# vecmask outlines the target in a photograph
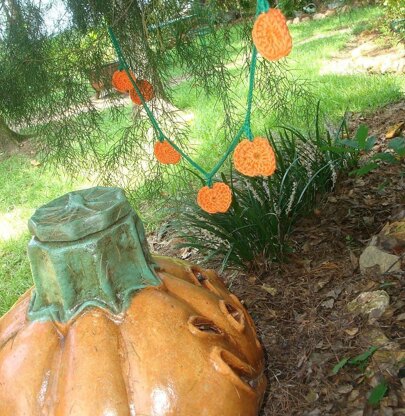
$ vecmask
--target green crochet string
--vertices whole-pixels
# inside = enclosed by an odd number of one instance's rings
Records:
[[[158,122],[147,104],[144,97],[137,84],[130,72],[129,66],[126,61],[119,43],[111,27],[108,27],[108,32],[119,61],[119,69],[125,71],[129,79],[141,101],[143,106],[160,142],[166,141],[192,166],[203,176],[208,186],[212,187],[213,178],[220,169],[230,154],[234,150],[243,134],[245,133],[248,139],[252,141],[254,137],[251,128],[251,115],[253,99],[254,86],[256,65],[257,61],[257,50],[255,46],[252,47],[252,51],[249,78],[249,88],[247,98],[247,108],[244,123],[236,135],[232,140],[228,148],[222,157],[214,167],[209,172],[203,168],[174,143],[170,138],[166,136],[160,127]],[[268,11],[269,5],[268,0],[257,0],[256,16],[261,13]]]

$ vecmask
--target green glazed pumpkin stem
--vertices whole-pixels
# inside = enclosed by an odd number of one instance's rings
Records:
[[[94,306],[105,308],[116,314],[126,310],[135,291],[150,286],[160,285],[161,281],[155,274],[142,223],[127,201],[122,189],[97,187],[67,194],[38,209],[29,222],[30,231],[34,235],[28,247],[28,251],[35,287],[28,315],[30,320],[56,320],[64,322],[70,319],[87,307]]]

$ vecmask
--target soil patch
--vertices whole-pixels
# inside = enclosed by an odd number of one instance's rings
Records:
[[[405,263],[402,257],[402,271],[395,273],[361,275],[357,260],[370,239],[405,209],[404,163],[393,167],[385,167],[364,177],[342,180],[324,204],[317,209],[312,217],[302,220],[292,236],[295,251],[286,264],[274,265],[272,272],[261,275],[248,275],[228,276],[232,291],[243,300],[254,319],[267,354],[269,390],[261,416],[292,415],[324,416],[333,415],[347,416],[405,414],[405,393],[398,377],[393,373],[389,394],[376,409],[366,402],[372,388],[359,368],[344,369],[336,375],[332,374],[333,367],[344,357],[352,357],[365,351],[381,337],[386,337],[388,343],[395,343],[401,350],[405,350],[405,321],[396,319],[405,312]],[[390,306],[381,318],[371,324],[367,319],[353,316],[347,312],[347,306],[360,292],[385,289],[390,297]],[[360,122],[368,125],[372,133],[382,138],[390,126],[405,120],[405,102],[381,108],[377,113],[353,116],[351,122],[353,128]]]
[[[364,376],[364,371],[354,368],[343,370],[337,375],[332,374],[333,367],[344,357],[352,357],[367,350],[375,341],[376,334],[387,337],[387,342],[396,342],[401,350],[405,350],[405,323],[396,319],[405,309],[405,263],[400,273],[362,275],[359,270],[358,259],[370,239],[382,229],[386,222],[405,209],[405,182],[403,176],[405,169],[403,165],[386,167],[361,178],[351,178],[341,181],[333,194],[317,209],[312,217],[302,220],[292,236],[295,251],[286,264],[274,265],[272,271],[261,276],[240,275],[229,278],[233,292],[243,300],[255,321],[267,354],[269,389],[262,416],[288,415],[329,416],[404,414],[405,405],[403,388],[398,379],[394,380],[389,396],[380,408],[375,409],[366,402],[371,389]],[[382,317],[371,325],[366,319],[352,316],[347,312],[347,304],[361,292],[383,289],[390,295],[390,307]],[[353,129],[361,122],[368,125],[372,133],[382,138],[389,127],[405,120],[405,103],[401,102],[381,109],[374,114],[354,115],[349,123]]]
[[[383,140],[385,135],[390,128],[398,123],[405,122],[405,100],[379,108],[376,113],[349,113],[349,126],[352,131],[360,124],[364,124],[367,125],[372,133]]]

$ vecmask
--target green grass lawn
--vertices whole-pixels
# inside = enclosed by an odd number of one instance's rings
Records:
[[[361,112],[374,110],[378,107],[402,99],[405,88],[405,79],[398,76],[357,74],[350,75],[320,74],[323,64],[344,49],[345,45],[364,29],[373,28],[383,12],[379,7],[361,8],[346,14],[325,19],[290,26],[295,46],[291,55],[287,60],[291,70],[298,76],[308,80],[316,98],[321,100],[323,109],[327,111],[332,120],[337,120],[347,110]],[[0,315],[7,311],[16,300],[32,283],[26,252],[26,246],[30,238],[25,225],[35,208],[72,189],[84,186],[85,182],[82,178],[73,182],[53,171],[46,171],[33,167],[26,156],[14,156],[0,163]],[[195,116],[192,122],[193,142],[198,144],[197,159],[210,168],[224,149],[220,130],[222,114],[215,105],[216,97],[207,98],[197,95],[191,87],[191,81],[183,81],[176,88],[174,95],[174,104],[184,111],[192,112]],[[256,133],[260,133],[264,125],[271,125],[273,119],[271,113],[266,120],[259,120],[255,126]],[[234,86],[236,93],[243,98],[246,94],[247,86],[241,83]],[[113,121],[106,119],[106,128],[113,130],[117,127]],[[122,123],[130,122],[130,110],[127,118],[122,118]],[[290,121],[294,122],[294,115],[290,114]]]

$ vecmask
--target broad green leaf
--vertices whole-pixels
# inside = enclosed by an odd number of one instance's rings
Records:
[[[353,171],[348,175],[354,176],[352,175],[360,176],[364,175],[379,167],[379,166],[377,163],[373,162],[366,165],[359,169]]]
[[[402,157],[405,156],[405,138],[401,137],[397,137],[389,141],[388,146],[390,148],[394,150],[398,155]]]
[[[373,388],[369,397],[368,402],[370,405],[374,406],[378,405],[387,392],[388,390],[388,385],[387,383],[384,379],[383,381]]]
[[[323,151],[330,151],[334,153],[341,154],[346,153],[350,153],[355,151],[355,149],[348,149],[347,147],[331,146],[322,146],[319,148]]]
[[[333,367],[332,372],[333,374],[337,374],[348,362],[349,360],[349,358],[346,357],[341,360]]]
[[[399,162],[398,161],[392,154],[384,152],[380,152],[382,153],[377,153],[369,160],[381,160],[391,164],[395,164]]]
[[[374,353],[374,352],[378,350],[378,347],[372,346],[368,349],[368,350],[361,354],[349,360],[348,362],[353,365],[361,363],[365,361],[371,357]]]
[[[365,149],[366,141],[368,134],[368,127],[365,125],[360,125],[357,130],[355,135],[355,139],[357,140],[360,149]]]
[[[364,150],[367,152],[371,150],[377,141],[377,137],[373,136],[370,136],[366,141],[365,145],[364,146]]]

